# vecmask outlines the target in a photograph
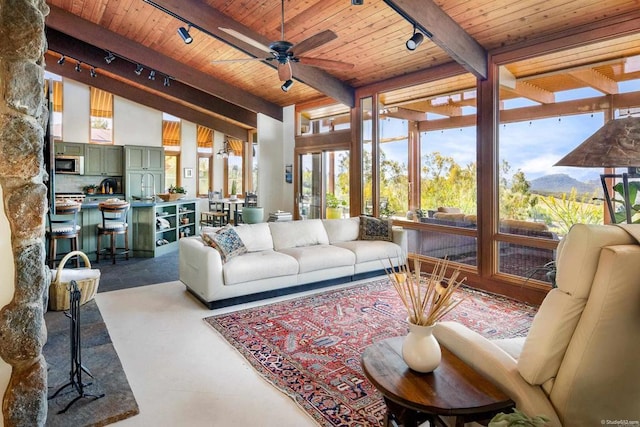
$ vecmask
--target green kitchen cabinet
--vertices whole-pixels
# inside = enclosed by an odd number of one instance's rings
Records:
[[[108,176],[123,176],[123,150],[122,146],[88,145],[85,148],[85,175]]]
[[[132,146],[125,146],[125,166],[127,171],[132,170],[155,171],[164,172],[164,147]]]
[[[127,170],[124,179],[124,185],[126,197],[132,200],[150,198],[156,194],[164,192],[164,171],[160,172],[156,171],[131,170]]]
[[[55,151],[55,155],[80,156],[85,156],[85,144],[81,143],[61,142],[56,142],[54,146]]]

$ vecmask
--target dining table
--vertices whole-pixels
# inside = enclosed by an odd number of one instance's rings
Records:
[[[221,203],[223,211],[228,212],[230,219],[233,211],[233,221],[234,225],[238,225],[238,221],[239,207],[241,207],[245,204],[245,200],[240,198],[235,199],[225,198],[221,198],[223,199],[214,200],[214,203]]]

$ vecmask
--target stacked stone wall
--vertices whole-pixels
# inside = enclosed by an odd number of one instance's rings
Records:
[[[11,366],[12,372],[7,389],[3,395],[2,412],[5,426],[40,426],[45,424],[47,413],[47,372],[42,350],[47,335],[44,322],[43,295],[50,282],[50,272],[45,266],[44,235],[44,218],[48,204],[43,163],[43,143],[48,114],[44,99],[44,55],[46,48],[44,21],[49,9],[44,0],[0,0],[0,185],[3,191],[3,203],[11,234],[11,246],[15,264],[14,293],[12,301],[0,310],[0,357]],[[0,286],[12,286],[1,282]]]

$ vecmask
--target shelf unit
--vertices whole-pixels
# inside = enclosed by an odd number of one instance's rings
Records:
[[[178,240],[183,237],[195,235],[197,230],[198,206],[197,200],[177,200],[179,201],[155,203],[152,207],[134,207],[134,256],[151,257],[159,256],[178,249]]]

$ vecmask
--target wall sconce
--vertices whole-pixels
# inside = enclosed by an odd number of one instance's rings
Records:
[[[612,221],[616,223],[626,220],[627,224],[632,222],[632,214],[635,210],[629,196],[629,178],[640,178],[640,117],[626,117],[626,118],[611,120],[602,127],[571,152],[555,164],[555,166],[568,166],[608,168],[627,167],[628,172],[620,174],[600,174],[601,182],[603,187],[605,202]],[[622,190],[624,201],[624,212],[614,212],[612,195],[609,194],[606,182],[606,178],[622,178]]]

